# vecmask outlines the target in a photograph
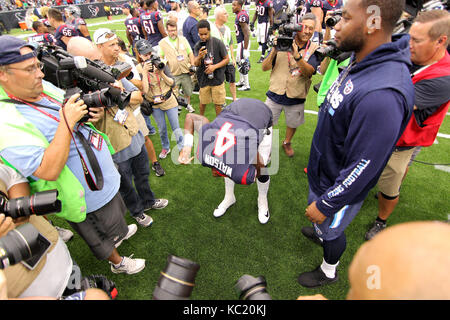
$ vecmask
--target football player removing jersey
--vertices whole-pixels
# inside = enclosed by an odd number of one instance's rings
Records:
[[[195,114],[187,114],[185,121],[184,147],[180,153],[178,160],[181,164],[189,164],[195,157],[191,157],[194,129],[199,132],[199,140],[196,156],[203,166],[212,168],[212,175],[224,177],[225,187],[225,198],[214,211],[213,216],[219,217],[225,214],[228,208],[235,203],[234,187],[235,183],[249,185],[256,181],[258,190],[258,218],[261,224],[266,224],[269,220],[270,216],[267,197],[270,181],[266,166],[270,160],[272,144],[272,112],[264,103],[256,99],[242,98],[228,105],[211,123],[206,117]]]

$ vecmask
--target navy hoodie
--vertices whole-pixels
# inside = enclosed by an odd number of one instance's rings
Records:
[[[357,64],[354,54],[349,65],[340,75],[328,91],[327,96],[320,108],[317,127],[313,136],[308,167],[308,177],[310,189],[319,197],[316,203],[317,207],[324,215],[331,217],[346,205],[353,204],[364,200],[371,188],[375,186],[398,140],[406,126],[412,113],[414,102],[414,89],[408,68],[410,64],[409,35],[394,36],[392,42],[381,45]]]

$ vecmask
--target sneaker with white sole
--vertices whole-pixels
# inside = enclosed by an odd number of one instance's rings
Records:
[[[55,227],[58,232],[60,238],[65,242],[67,242],[72,239],[74,235],[73,232],[67,229],[62,228],[57,226],[55,226]]]
[[[168,204],[169,201],[166,199],[155,199],[155,200],[154,204],[149,207],[150,208],[145,209],[145,211],[153,209],[161,209],[165,208]]]
[[[164,169],[163,169],[158,161],[155,161],[152,165],[152,170],[155,171],[155,175],[158,177],[166,175],[165,174],[165,173]]]
[[[259,221],[261,224],[265,224],[269,221],[270,217],[270,213],[269,213],[267,197],[258,197],[258,217]]]
[[[153,221],[152,217],[148,215],[144,214],[146,213],[142,213],[137,216],[134,217],[137,222],[142,226],[144,227],[148,227],[152,225]]]
[[[230,207],[236,202],[235,197],[231,198],[233,199],[229,199],[225,200],[225,198],[214,211],[213,214],[216,218],[223,216]]]
[[[191,106],[193,105],[188,104],[187,107],[186,107],[189,113],[194,113],[195,111],[195,109]]]
[[[250,86],[242,86],[237,89],[239,91],[249,91],[251,90]]]
[[[137,229],[137,225],[135,224],[132,224],[128,225],[128,231],[124,238],[119,241],[115,244],[116,249],[117,248],[121,245],[123,241],[128,239],[134,235],[136,233]]]
[[[171,150],[170,148],[168,149],[162,149],[161,153],[159,154],[159,158],[161,159],[165,159],[170,152]]]
[[[122,257],[122,260],[119,266],[116,267],[113,263],[109,262],[111,265],[111,271],[116,274],[122,273],[129,274],[133,274],[137,273],[141,271],[145,268],[145,260],[143,259],[132,259],[133,254],[129,257]]]

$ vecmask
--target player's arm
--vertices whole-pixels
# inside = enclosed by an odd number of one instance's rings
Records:
[[[316,16],[317,20],[315,31],[319,32],[319,34],[322,30],[323,12],[321,7],[311,7],[311,13],[312,13]]]
[[[272,28],[273,27],[273,23],[274,11],[273,7],[269,7],[268,11],[269,19],[269,24]]]
[[[185,118],[184,131],[185,132],[184,137],[184,144],[183,148],[180,153],[178,160],[180,164],[188,164],[192,161],[194,157],[191,157],[191,152],[193,144],[193,139],[194,131],[199,132],[202,126],[210,122],[206,117],[201,115],[190,113],[188,113]]]
[[[244,50],[248,50],[249,48],[250,31],[248,23],[242,22],[238,23],[240,24],[244,37]]]
[[[167,33],[164,26],[163,21],[162,19],[158,21],[157,26],[159,31],[163,37],[163,38],[167,36]]]
[[[86,25],[80,25],[79,28],[80,31],[83,36],[86,37],[90,36],[90,33]]]

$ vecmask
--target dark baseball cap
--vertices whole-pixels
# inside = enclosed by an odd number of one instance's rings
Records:
[[[131,5],[126,3],[127,4],[123,4],[122,7],[122,8],[127,9],[131,9]]]
[[[149,41],[143,39],[136,42],[136,48],[139,54],[147,54],[154,51],[152,46]]]
[[[15,63],[21,62],[37,56],[35,48],[32,44],[20,39],[13,36],[8,35],[0,36],[0,66],[9,65]],[[33,52],[23,55],[20,52],[20,48],[27,47],[32,48]]]

